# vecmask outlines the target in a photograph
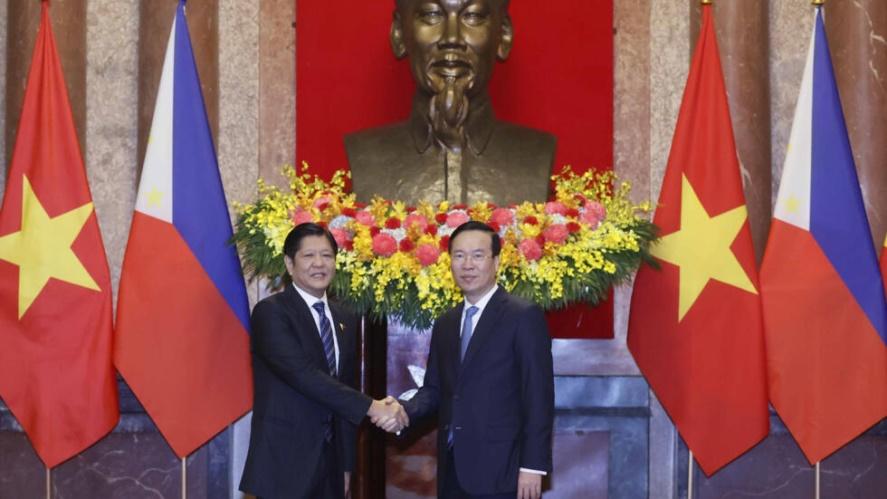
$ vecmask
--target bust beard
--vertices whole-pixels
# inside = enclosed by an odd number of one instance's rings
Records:
[[[439,80],[435,79],[432,86],[436,91],[429,100],[428,118],[434,138],[437,142],[447,149],[454,152],[461,152],[466,142],[464,125],[470,112],[471,102],[466,93],[473,85],[474,77],[448,77]]]

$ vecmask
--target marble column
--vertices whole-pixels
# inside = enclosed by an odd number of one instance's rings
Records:
[[[6,115],[5,143],[10,145],[6,150],[6,164],[10,160],[38,29],[40,22],[41,2],[35,1],[9,0],[7,4],[7,17]],[[67,88],[81,149],[85,149],[86,79],[86,0],[56,0],[51,3],[50,16]]]
[[[288,183],[280,172],[282,165],[293,165],[295,157],[295,4],[292,0],[261,0],[260,5],[259,66],[259,77],[261,89],[259,96],[260,117],[259,130],[261,141],[259,148],[259,176],[273,184],[284,186]]]
[[[760,263],[766,242],[771,215],[771,191],[772,187],[771,160],[770,98],[769,63],[769,2],[762,0],[719,0],[713,4],[714,19],[737,150],[756,256]],[[700,12],[700,2],[692,0],[693,4],[693,46],[698,36]]]
[[[882,0],[859,0],[851,2],[840,1],[826,2],[825,21],[836,77],[866,208],[875,244],[880,249],[887,231],[887,137],[887,58],[887,3]]]
[[[155,0],[150,2],[140,2],[139,42],[138,117],[138,153],[139,171],[143,160],[165,53],[174,14],[179,0]],[[202,0],[188,3],[186,9],[190,34],[208,117],[214,138],[218,136],[218,93],[219,71],[218,44],[218,26],[219,4],[218,0]]]

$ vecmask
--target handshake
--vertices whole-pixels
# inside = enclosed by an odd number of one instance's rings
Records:
[[[409,425],[409,417],[401,404],[393,396],[388,396],[384,399],[380,400],[373,400],[367,414],[375,425],[386,432],[397,433]]]

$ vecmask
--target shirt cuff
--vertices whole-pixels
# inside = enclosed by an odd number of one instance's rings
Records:
[[[544,475],[542,476],[548,475],[546,471],[535,470],[521,467],[522,468],[519,468],[520,471],[529,473],[533,474]]]

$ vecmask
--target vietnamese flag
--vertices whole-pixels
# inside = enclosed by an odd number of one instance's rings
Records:
[[[49,469],[83,451],[113,429],[119,418],[115,375],[112,364],[112,301],[109,271],[76,134],[65,84],[48,15],[48,2],[42,3],[41,18],[0,215],[0,394],[27,434],[37,454]]]
[[[820,461],[887,416],[887,309],[877,254],[868,222],[833,71],[822,14],[817,8],[805,67],[761,273],[764,318],[767,347],[770,400],[810,463]]]
[[[703,22],[686,85],[654,222],[661,230],[662,238],[651,250],[662,266],[660,271],[645,267],[638,272],[633,291],[627,344],[642,372],[706,475],[713,473],[765,438],[769,430],[763,333],[755,258],[710,5],[703,6]]]

